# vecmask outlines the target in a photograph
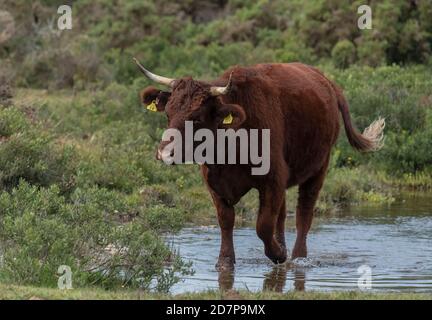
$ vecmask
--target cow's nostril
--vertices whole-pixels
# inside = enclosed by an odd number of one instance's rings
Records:
[[[172,163],[172,162],[174,158],[174,150],[164,150],[158,149],[156,155],[156,159],[160,161],[163,161],[167,163]]]

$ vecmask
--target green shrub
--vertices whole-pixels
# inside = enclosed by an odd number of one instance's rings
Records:
[[[4,64],[2,60],[0,58],[0,107],[2,106],[7,107],[11,105],[12,103],[11,99],[13,98],[13,91],[11,87],[11,85],[13,81],[14,73],[9,66],[5,65]],[[0,21],[1,19],[1,13],[0,15]]]
[[[362,167],[356,168],[342,168],[335,170],[331,169],[328,175],[320,198],[320,202],[329,203],[335,205],[345,205],[357,202],[367,201],[371,203],[376,202],[381,203],[386,202],[388,203],[394,200],[385,185],[378,181],[374,173]]]
[[[11,193],[4,192],[0,194],[0,237],[2,245],[3,262],[0,268],[0,280],[18,283],[52,287],[57,285],[56,271],[60,265],[69,265],[73,274],[73,283],[76,287],[94,285],[109,287],[127,286],[148,289],[166,290],[178,280],[178,275],[190,272],[189,267],[165,244],[160,236],[161,232],[170,232],[180,229],[181,212],[177,209],[160,206],[148,209],[140,205],[137,197],[124,196],[118,193],[100,188],[76,189],[68,200],[60,194],[59,188],[54,185],[47,188],[39,188],[22,181]]]
[[[46,186],[53,183],[57,183],[61,187],[62,191],[66,191],[72,187],[73,183],[74,166],[75,154],[72,146],[64,146],[55,144],[51,135],[39,129],[27,119],[24,113],[13,107],[5,109],[0,109],[0,188],[4,188],[9,189],[15,186],[21,178],[34,184]]]
[[[53,105],[58,114],[50,112],[50,105],[42,104],[39,116],[48,115],[50,120],[63,118],[61,112],[67,111],[69,119],[78,124],[74,129],[78,133],[82,112],[87,113],[94,123],[84,121],[84,129],[92,131],[93,138],[89,141],[71,143],[67,140],[55,136],[56,130],[46,130],[52,126],[38,118],[28,118],[25,112],[15,107],[0,110],[0,178],[2,191],[0,195],[0,239],[3,262],[0,268],[0,280],[26,284],[55,286],[57,268],[61,265],[68,265],[72,268],[74,285],[79,286],[99,285],[105,287],[129,286],[166,291],[178,280],[178,275],[190,272],[189,265],[182,262],[172,249],[166,245],[161,235],[178,231],[184,220],[184,213],[175,207],[174,199],[169,200],[159,194],[150,194],[144,197],[138,191],[148,182],[169,181],[173,177],[156,167],[162,166],[148,157],[149,150],[153,150],[153,138],[146,134],[152,131],[145,123],[137,121],[130,123],[131,112],[140,114],[140,106],[136,107],[137,97],[135,93],[131,94],[122,86],[111,86],[91,99],[91,107],[81,103],[89,99],[74,101],[72,107],[79,108],[70,114],[71,105],[63,102],[63,96]]]
[[[350,105],[350,112],[357,127],[362,130],[378,117],[386,117],[385,140],[385,145],[383,149],[376,153],[365,155],[354,151],[348,143],[345,134],[341,134],[337,147],[339,154],[336,164],[338,166],[355,166],[368,163],[372,166],[385,170],[390,174],[402,176],[403,173],[413,173],[417,171],[429,170],[432,162],[432,157],[429,151],[430,145],[430,133],[432,129],[431,113],[432,99],[432,83],[426,67],[420,67],[402,68],[397,66],[381,67],[375,69],[360,67],[353,67],[341,72],[329,71],[330,75],[334,75],[335,81],[344,88],[344,92]]]
[[[334,63],[336,67],[343,69],[347,68],[348,67],[355,62],[356,56],[356,49],[354,45],[351,41],[347,40],[342,40],[337,43],[333,48],[331,54]]]
[[[13,1],[5,0],[3,5],[14,17],[20,28],[0,49],[0,58],[9,61],[16,73],[17,83],[21,86],[44,88],[56,88],[73,87],[79,90],[106,87],[112,80],[129,85],[140,75],[131,61],[131,56],[138,56],[151,70],[174,77],[182,75],[193,75],[197,77],[214,77],[229,66],[237,64],[254,64],[260,62],[286,62],[298,60],[307,63],[327,62],[331,59],[337,67],[345,68],[354,62],[371,66],[395,64],[425,63],[431,58],[432,30],[429,19],[432,6],[429,1],[412,2],[387,0],[370,2],[373,14],[372,30],[360,30],[357,25],[359,1],[334,0],[330,2],[326,1],[277,0],[271,1],[256,0],[247,2],[235,1],[185,1],[177,3],[163,0],[149,1],[132,1],[80,0],[74,2],[73,14],[81,19],[74,19],[74,29],[59,33],[53,22],[57,16],[55,1],[39,1],[32,13],[40,20],[33,24],[26,14],[27,2],[23,0]]]

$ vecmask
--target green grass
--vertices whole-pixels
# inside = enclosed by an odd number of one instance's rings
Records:
[[[207,291],[199,293],[191,293],[175,295],[165,294],[154,294],[136,290],[106,290],[95,288],[85,288],[65,290],[50,288],[45,288],[0,284],[0,299],[17,300],[57,300],[61,299],[82,300],[141,300],[162,299],[167,300],[174,299],[195,300],[193,299],[206,300],[217,300],[232,299],[247,300],[251,299],[268,300],[432,300],[432,294],[414,293],[376,293],[356,291],[336,292],[308,292],[290,291],[286,293],[278,293],[269,291],[259,292],[235,291]]]

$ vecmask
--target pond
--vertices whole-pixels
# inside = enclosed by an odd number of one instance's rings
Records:
[[[273,290],[281,292],[292,290],[322,291],[359,290],[358,283],[360,275],[367,276],[370,270],[372,291],[405,291],[432,292],[432,195],[422,194],[405,194],[389,206],[355,206],[342,210],[335,215],[324,215],[315,219],[308,240],[309,257],[275,266],[265,256],[262,242],[256,235],[254,228],[237,228],[234,232],[234,241],[237,261],[235,271],[218,273],[215,268],[219,251],[220,235],[218,227],[196,227],[184,229],[171,239],[175,248],[179,249],[181,257],[193,263],[194,275],[186,277],[172,288],[171,293],[193,292],[219,288],[227,290],[233,288],[253,291],[266,290]],[[287,246],[291,250],[295,239],[294,216],[291,212],[287,217],[289,221],[286,231]]]

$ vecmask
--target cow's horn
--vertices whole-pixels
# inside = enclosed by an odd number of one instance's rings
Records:
[[[134,57],[133,58],[134,61],[146,77],[155,82],[161,84],[171,87],[173,86],[175,79],[168,78],[154,74],[149,71],[141,65],[139,61]]]
[[[227,94],[230,90],[232,86],[232,72],[231,72],[227,85],[223,87],[219,87],[213,86],[210,88],[210,91],[213,96],[223,95]]]

